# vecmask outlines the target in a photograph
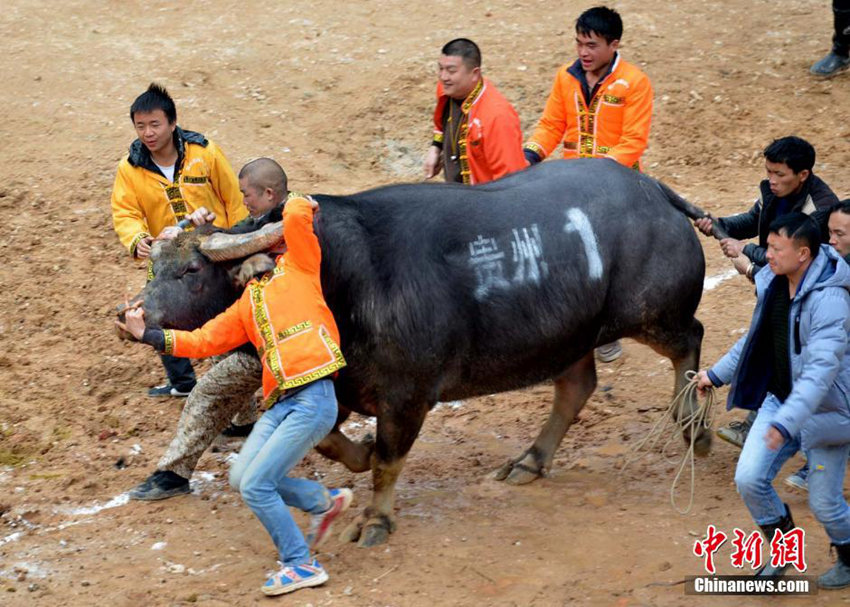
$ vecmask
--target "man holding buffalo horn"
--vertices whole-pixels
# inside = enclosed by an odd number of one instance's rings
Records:
[[[205,255],[224,260],[265,250],[283,239],[287,250],[274,261],[262,254],[249,257],[236,270],[241,284],[248,283],[238,301],[193,332],[158,328],[155,315],[148,327],[144,310],[138,303],[126,312],[126,323],[117,326],[158,350],[197,357],[221,354],[250,343],[261,357],[263,400],[267,409],[252,430],[231,469],[228,479],[268,532],[278,552],[281,569],[267,580],[260,590],[269,597],[324,583],[329,576],[313,553],[328,536],[331,522],[350,505],[353,496],[349,488],[328,489],[314,480],[290,477],[289,472],[333,429],[339,413],[332,378],[346,363],[339,346],[340,336],[331,311],[324,300],[320,278],[322,252],[312,224],[317,203],[310,198],[294,197],[285,205],[281,224],[271,224],[244,239],[237,235],[215,234],[203,243]],[[311,514],[310,531],[306,539],[290,514],[290,506]],[[217,249],[208,245],[222,235],[225,242]],[[263,273],[258,281],[252,276]]]
[[[254,394],[262,385],[262,366],[256,355],[242,350],[236,350],[216,362],[192,390],[182,411],[176,433],[153,474],[129,492],[131,499],[148,501],[164,499],[190,492],[189,481],[202,454],[220,433],[229,436],[246,436],[251,430],[256,413]],[[284,200],[300,195],[288,191],[287,175],[279,164],[270,158],[259,158],[246,164],[239,173],[239,186],[250,215],[229,231],[233,233],[252,232],[268,222],[281,220]]]

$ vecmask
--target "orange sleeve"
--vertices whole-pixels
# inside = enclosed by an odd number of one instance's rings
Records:
[[[223,354],[247,342],[249,338],[239,313],[240,299],[223,312],[194,331],[164,330],[165,347],[163,353],[180,357],[203,358],[219,354]]]
[[[436,94],[437,100],[433,116],[434,130],[432,144],[442,144],[444,140],[442,118],[446,101],[443,92],[442,84],[438,81]]]
[[[515,110],[511,105],[506,103],[492,119],[487,143],[486,156],[493,180],[498,179],[508,174],[526,168],[528,164],[523,153],[522,136],[519,118]]]
[[[530,140],[525,144],[525,148],[529,149],[535,152],[543,159],[550,155],[551,153],[561,141],[567,128],[566,94],[568,89],[566,79],[570,77],[566,72],[566,68],[561,68],[556,75],[553,85],[545,106],[543,114]]]
[[[627,167],[633,167],[640,159],[648,144],[651,120],[653,100],[653,92],[650,79],[643,74],[641,79],[634,83],[634,90],[627,96],[623,116],[623,132],[617,144],[609,149],[606,155]]]
[[[287,251],[284,255],[284,263],[291,263],[307,273],[319,275],[321,260],[321,250],[316,236],[313,229],[313,209],[310,202],[302,197],[295,197],[286,202],[283,214],[283,233]]]

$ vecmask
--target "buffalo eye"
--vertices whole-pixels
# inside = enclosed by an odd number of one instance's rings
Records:
[[[197,261],[193,261],[183,268],[181,273],[181,277],[189,274],[193,274],[199,272],[202,268],[201,263]]]

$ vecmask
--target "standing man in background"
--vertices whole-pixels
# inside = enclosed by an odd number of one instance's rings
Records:
[[[576,42],[578,58],[571,64],[565,65],[558,70],[542,116],[531,138],[525,143],[524,154],[531,165],[538,163],[551,154],[559,143],[563,144],[563,158],[608,158],[639,171],[641,157],[647,147],[652,113],[653,90],[649,79],[639,68],[621,59],[618,50],[623,28],[621,17],[617,12],[606,7],[594,7],[582,13],[576,22]],[[598,347],[596,353],[601,362],[610,362],[619,358],[623,350],[617,341]]]
[[[111,202],[114,228],[121,242],[135,259],[149,259],[153,239],[166,236],[182,220],[190,220],[195,226],[210,222],[227,229],[248,215],[237,180],[229,163],[218,147],[199,133],[183,130],[177,124],[175,103],[163,86],[153,83],[135,100],[130,109],[130,116],[138,137],[130,146],[129,154],[120,161],[112,193]],[[149,389],[150,396],[187,396],[196,383],[194,371],[188,359],[162,355],[169,383]]]
[[[833,0],[832,7],[834,18],[833,48],[829,53],[810,68],[812,74],[823,77],[831,77],[850,67],[850,0]]]
[[[617,12],[606,7],[594,7],[582,13],[576,22],[576,41],[578,57],[572,64],[562,66],[557,73],[542,116],[532,136],[525,144],[525,155],[531,164],[536,164],[551,154],[559,143],[563,143],[563,158],[596,157],[610,158],[628,167],[640,169],[640,160],[648,144],[652,109],[653,91],[648,77],[638,68],[622,59],[618,51],[623,29],[622,20]]]
[[[469,39],[458,38],[444,45],[439,63],[439,77],[437,89],[437,104],[434,114],[434,137],[426,157],[424,169],[426,179],[432,178],[444,169],[446,182],[477,184],[495,180],[527,166],[522,149],[522,134],[519,118],[515,110],[490,81],[481,75],[481,54],[477,45]]]

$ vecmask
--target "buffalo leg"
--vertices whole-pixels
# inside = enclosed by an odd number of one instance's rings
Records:
[[[342,433],[337,425],[315,448],[320,454],[329,459],[340,462],[353,472],[364,472],[370,469],[371,463],[371,457],[374,447],[374,440],[370,437],[365,438],[362,442],[354,442]]]
[[[660,354],[669,357],[674,367],[675,380],[674,387],[674,395],[678,394],[689,382],[686,375],[688,371],[697,371],[699,367],[701,344],[704,331],[702,324],[695,317],[687,329],[678,331],[656,331],[646,336],[645,342]],[[701,456],[706,455],[710,452],[712,437],[710,431],[704,428],[700,428],[694,442],[694,453]],[[694,392],[681,410],[686,418],[696,412],[699,406]],[[690,443],[690,434],[684,431],[683,435],[686,443]]]
[[[545,474],[551,467],[555,452],[569,427],[596,387],[596,371],[592,351],[572,365],[560,376],[554,380],[555,390],[553,407],[550,415],[532,446],[515,459],[507,461],[493,476],[498,480],[503,480],[515,485],[528,483]]]
[[[429,408],[426,402],[393,405],[385,404],[380,407],[377,424],[377,436],[371,459],[373,478],[373,495],[371,505],[364,509],[360,516],[341,533],[342,541],[358,541],[358,547],[371,547],[386,542],[390,533],[394,531],[395,525],[393,514],[395,486],[407,455],[420,430]]]

